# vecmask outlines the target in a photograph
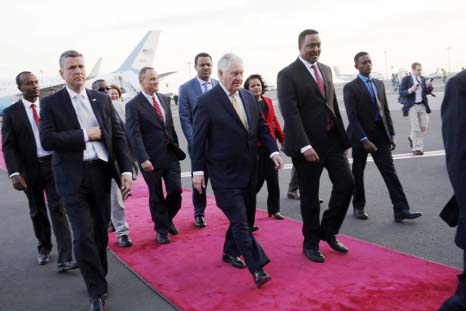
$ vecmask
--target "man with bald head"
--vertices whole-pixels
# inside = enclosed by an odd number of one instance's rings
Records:
[[[252,93],[240,88],[243,81],[244,66],[242,59],[233,54],[225,54],[218,62],[218,75],[221,82],[209,91],[200,96],[194,111],[193,136],[191,149],[193,178],[193,186],[200,193],[205,192],[206,182],[204,169],[207,168],[218,206],[228,219],[230,223],[225,240],[222,260],[237,268],[248,268],[252,275],[256,286],[260,287],[272,278],[262,269],[270,260],[260,245],[253,236],[248,220],[248,212],[255,206],[256,194],[256,184],[257,142],[260,140],[278,170],[283,167],[283,161],[279,154],[277,146],[270,134],[267,126],[263,120],[255,97]],[[238,256],[244,256],[245,264]]]
[[[38,265],[46,265],[49,261],[52,247],[51,236],[51,227],[47,213],[46,205],[49,210],[53,230],[56,237],[58,253],[58,265],[59,271],[77,268],[77,264],[72,262],[72,251],[71,232],[67,217],[59,196],[56,192],[54,178],[52,172],[51,152],[44,150],[39,137],[39,126],[40,122],[39,115],[41,106],[39,98],[39,83],[36,75],[26,70],[17,75],[16,81],[18,89],[22,92],[22,99],[5,109],[2,127],[2,139],[3,153],[8,172],[14,188],[20,191],[24,191],[28,199],[31,218],[35,235],[39,243],[38,248]],[[44,195],[44,191],[47,196],[47,204]]]
[[[129,139],[135,156],[140,166],[142,174],[149,189],[149,206],[156,233],[156,239],[159,244],[166,244],[170,242],[168,233],[177,236],[178,232],[173,222],[175,216],[181,207],[181,170],[179,161],[185,159],[185,154],[178,146],[178,139],[174,126],[169,97],[159,93],[159,79],[155,70],[150,67],[143,67],[139,73],[139,80],[142,91],[126,104],[126,126]],[[166,196],[164,196],[162,185],[162,178],[165,183]]]

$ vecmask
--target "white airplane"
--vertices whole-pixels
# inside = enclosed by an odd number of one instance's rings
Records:
[[[160,31],[149,31],[142,39],[116,71],[108,74],[98,75],[94,77],[94,81],[99,79],[103,79],[109,84],[114,84],[118,86],[122,89],[123,97],[128,98],[134,97],[140,89],[138,74],[140,69],[147,66],[152,67],[154,62],[155,55],[160,35]],[[170,71],[172,72],[159,73],[158,75],[160,79],[172,74],[176,71]],[[88,80],[87,84],[91,84],[92,80]]]
[[[138,71],[145,66],[153,66],[156,51],[160,35],[160,31],[154,30],[147,33],[115,72],[99,75],[99,71],[102,59],[99,59],[87,77],[87,88],[97,78],[106,80],[110,84],[115,84],[121,87],[127,97],[134,95],[138,92],[139,88],[138,75]],[[7,81],[0,81],[0,116],[2,116],[4,109],[18,100],[21,96],[14,79]],[[47,96],[51,92],[60,89],[64,86],[64,82],[59,76],[53,77],[40,77],[40,73],[38,76],[41,88],[40,92],[41,96]],[[176,72],[168,72],[159,74],[160,79]]]

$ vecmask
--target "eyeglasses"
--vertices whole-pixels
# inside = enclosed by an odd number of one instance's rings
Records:
[[[105,92],[110,90],[110,87],[102,87],[97,90],[100,92]]]

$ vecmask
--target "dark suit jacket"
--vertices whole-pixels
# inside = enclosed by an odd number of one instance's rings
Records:
[[[289,157],[302,156],[300,149],[307,145],[311,145],[316,151],[320,155],[328,149],[327,120],[327,114],[333,121],[336,133],[341,144],[342,151],[349,148],[350,146],[341,117],[335,93],[331,71],[329,67],[321,63],[317,63],[323,75],[326,91],[326,98],[324,98],[320,92],[316,82],[310,74],[301,60],[298,58],[297,60],[280,71],[277,78],[278,96],[279,102],[284,120],[285,146],[285,152]]]
[[[178,145],[178,139],[174,127],[169,98],[163,94],[157,93],[158,100],[165,110],[165,123],[160,120],[152,103],[151,104],[141,92],[126,104],[126,127],[131,146],[139,164],[149,159],[157,170],[160,168],[164,169],[168,168],[171,161],[175,160],[174,155],[170,149],[170,144]]]
[[[246,112],[249,130],[244,127],[230,100],[219,84],[210,91],[200,96],[194,112],[192,156],[192,171],[203,171],[207,168],[213,187],[218,189],[239,188],[244,188],[248,186],[252,179],[256,177],[257,143],[259,139],[269,153],[278,151],[277,145],[270,135],[269,130],[261,115],[255,96],[247,90],[240,89],[239,93]]]
[[[446,163],[449,176],[456,198],[456,202],[458,206],[458,214],[457,229],[455,241],[460,248],[466,249],[466,155],[466,144],[464,137],[466,130],[466,70],[450,78],[446,86],[445,94],[441,109],[442,125],[442,131],[446,154]]]
[[[404,116],[407,116],[410,108],[415,104],[415,100],[416,96],[414,92],[410,94],[408,90],[414,85],[411,75],[404,77],[401,82],[399,90],[400,101],[403,106],[402,110]],[[425,78],[421,76],[420,78],[421,82],[422,92],[422,104],[425,105],[427,114],[432,112],[428,104],[427,95],[433,91],[433,87],[427,87]]]
[[[183,84],[179,88],[179,100],[178,104],[179,108],[179,113],[180,121],[183,131],[188,143],[188,147],[189,149],[192,143],[193,130],[192,126],[193,120],[193,112],[196,106],[198,97],[203,94],[197,76]],[[214,79],[211,79],[212,87],[215,87],[218,83],[218,81]]]
[[[358,145],[363,137],[367,137],[369,140],[374,141],[375,129],[375,120],[377,103],[374,103],[370,94],[364,82],[358,77],[345,85],[343,91],[345,104],[349,122],[347,132],[353,145]],[[395,135],[394,131],[393,124],[387,102],[385,88],[382,81],[374,79],[379,95],[379,100],[383,110],[380,114],[382,118],[385,118],[384,122],[385,131],[389,140]]]
[[[37,148],[32,128],[22,101],[20,100],[4,110],[2,129],[2,148],[5,161],[9,175],[16,172],[23,176],[29,185],[34,184],[38,177],[40,165],[37,159]]]
[[[85,148],[84,134],[81,128],[69,94],[65,88],[47,97],[42,100],[41,107],[40,138],[44,149],[54,151],[52,164],[57,190],[60,195],[68,195],[78,193],[82,177],[83,159],[83,152]],[[102,140],[109,154],[109,165],[112,177],[119,183],[121,179],[121,172],[131,172],[131,159],[125,134],[121,126],[110,98],[107,94],[85,89],[102,133]]]

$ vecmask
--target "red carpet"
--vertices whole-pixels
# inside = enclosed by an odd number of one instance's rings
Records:
[[[350,254],[341,255],[331,250],[325,243],[321,243],[321,249],[327,259],[324,264],[312,263],[301,254],[302,243],[301,223],[291,220],[278,221],[268,219],[263,211],[257,212],[257,223],[261,229],[254,234],[272,260],[265,268],[272,275],[272,282],[257,290],[248,271],[235,269],[221,261],[222,249],[227,220],[215,205],[214,197],[209,197],[206,212],[208,227],[203,229],[194,228],[190,190],[183,190],[183,207],[174,221],[181,234],[172,238],[172,244],[160,246],[155,241],[155,235],[149,213],[146,184],[140,178],[133,186],[133,194],[126,203],[128,221],[134,246],[127,249],[118,248],[114,234],[110,235],[112,250],[123,262],[182,310],[217,311],[255,310],[320,311],[434,311],[455,289],[458,270],[386,249],[369,243],[344,236],[338,238],[350,248]],[[0,145],[0,167],[5,167]]]
[[[201,229],[194,227],[191,203],[191,191],[183,190],[183,207],[174,221],[181,234],[172,238],[171,244],[161,246],[156,243],[146,195],[148,190],[141,178],[134,185],[133,196],[126,202],[128,222],[134,246],[127,249],[119,248],[116,244],[115,234],[111,235],[111,249],[132,269],[182,310],[217,310],[294,310],[318,310],[341,311],[357,310],[378,311],[386,310],[423,311],[437,310],[438,306],[454,291],[458,270],[386,249],[379,246],[344,236],[338,238],[350,248],[350,254],[341,255],[331,250],[325,243],[321,243],[321,249],[327,259],[324,264],[312,263],[301,254],[301,224],[292,220],[279,221],[268,219],[265,212],[258,211],[257,222],[261,229],[254,234],[272,260],[266,269],[272,276],[272,282],[257,290],[248,271],[235,269],[221,261],[222,249],[227,220],[215,205],[214,197],[209,197],[206,212],[207,228]]]

